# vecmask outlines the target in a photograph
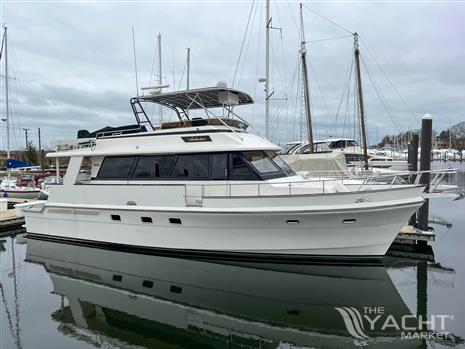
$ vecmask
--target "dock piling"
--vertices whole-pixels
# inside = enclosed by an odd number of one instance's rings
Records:
[[[421,137],[421,146],[420,167],[420,171],[430,171],[431,167],[431,158],[432,120],[433,122],[431,115],[427,114],[422,118]],[[429,214],[429,200],[425,198],[425,201],[418,211],[418,228],[423,231],[427,231],[429,227],[428,228]],[[420,184],[426,185],[425,191],[429,191],[430,183],[430,172],[426,172],[421,174],[420,180]]]

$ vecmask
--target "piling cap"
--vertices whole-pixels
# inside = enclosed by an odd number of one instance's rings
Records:
[[[428,113],[426,114],[421,118],[424,119],[432,119],[432,116]]]

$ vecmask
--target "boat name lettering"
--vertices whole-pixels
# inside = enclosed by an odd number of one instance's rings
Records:
[[[208,136],[193,136],[181,137],[184,141],[185,142],[208,142],[212,141],[210,137],[210,136],[206,135]]]

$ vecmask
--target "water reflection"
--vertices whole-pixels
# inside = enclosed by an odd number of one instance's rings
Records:
[[[390,347],[415,348],[423,343],[417,339],[400,339],[400,332],[392,327],[381,330],[381,320],[372,328],[356,321],[352,307],[362,314],[364,307],[381,307],[400,324],[402,317],[411,314],[392,282],[384,266],[333,266],[249,264],[196,261],[135,254],[28,239],[27,260],[43,265],[53,284],[53,292],[62,296],[62,305],[53,312],[52,318],[59,323],[58,329],[62,333],[89,343],[107,343],[109,347],[128,344],[152,347],[174,345],[178,347],[238,347],[242,346],[268,348],[300,346],[327,347],[350,347],[365,344],[375,347]],[[349,320],[355,320],[354,331],[370,338],[356,339],[349,333],[347,324],[336,307],[348,309]]]

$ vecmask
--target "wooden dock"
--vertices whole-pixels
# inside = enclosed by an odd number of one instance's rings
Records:
[[[16,213],[14,208],[14,204],[27,202],[27,200],[22,199],[8,198],[8,208],[5,212],[0,212],[0,232],[3,232],[21,228],[24,225],[25,221],[24,217],[16,217]]]

